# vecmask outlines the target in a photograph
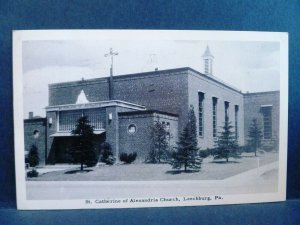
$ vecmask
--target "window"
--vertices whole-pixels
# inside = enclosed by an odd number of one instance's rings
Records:
[[[70,131],[74,129],[79,118],[83,116],[87,116],[90,123],[94,128],[95,130],[99,130],[104,128],[105,122],[105,111],[102,109],[98,109],[94,108],[96,109],[73,110],[67,111],[63,111],[59,112],[59,131]]]
[[[39,136],[39,131],[38,130],[34,130],[33,133],[34,140],[35,138],[36,140]]]
[[[166,125],[165,129],[166,127],[166,131],[169,131],[170,129],[170,122],[167,122]]]
[[[229,106],[229,102],[227,101],[224,102],[225,114],[225,121],[227,117],[229,117],[228,112]],[[228,119],[229,119],[230,118],[228,118]]]
[[[213,107],[212,107],[213,123],[213,137],[216,137],[217,135],[217,98],[215,97],[212,98],[212,103]]]
[[[203,137],[204,133],[204,114],[203,116],[204,110],[204,93],[200,92],[198,92],[198,98],[199,120],[199,136]]]
[[[104,113],[103,109],[96,108],[94,109],[87,109],[83,111],[83,114],[88,117],[88,121],[89,120],[91,125],[93,126],[95,130],[99,130],[104,128],[104,124],[103,126],[105,119],[105,111]]]
[[[136,133],[137,127],[136,129],[136,125],[132,124],[131,123],[128,127],[128,132],[129,134],[133,134]]]
[[[238,138],[238,116],[239,106],[237,105],[235,105],[235,136],[237,140]]]
[[[261,111],[263,115],[263,135],[264,139],[271,139],[272,137],[272,106],[262,106],[261,109]]]
[[[203,60],[205,61],[205,71],[204,69],[206,75],[207,74],[209,73],[209,60],[207,59]]]
[[[77,121],[82,115],[82,110],[72,110],[70,111],[63,111],[59,112],[59,131],[70,131],[74,129]]]

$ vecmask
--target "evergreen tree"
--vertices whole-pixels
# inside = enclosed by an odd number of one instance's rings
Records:
[[[189,111],[188,114],[188,124],[190,132],[191,138],[191,139],[197,147],[198,143],[197,136],[197,127],[196,118],[193,105],[190,105]]]
[[[228,117],[226,115],[224,125],[222,128],[222,132],[219,132],[219,134],[215,142],[216,146],[216,150],[215,154],[214,159],[226,159],[226,163],[227,162],[229,161],[229,157],[238,158],[239,158],[238,150],[238,146],[235,134],[236,133],[232,131],[233,127],[230,122]]]
[[[38,150],[36,146],[37,145],[32,145],[29,152],[28,157],[28,159],[27,159],[30,166],[33,167],[37,166],[39,163],[39,159]]]
[[[72,148],[69,151],[69,153],[73,159],[73,162],[82,164],[81,165],[81,170],[83,170],[83,165],[92,166],[96,164],[97,162],[97,155],[94,146],[93,139],[94,137],[93,128],[90,124],[90,122],[87,117],[88,116],[84,116],[80,118],[79,118],[76,125],[74,130],[72,130],[72,134],[76,137],[74,140]]]
[[[188,119],[188,122],[179,137],[179,143],[178,141],[177,146],[176,150],[173,154],[173,159],[171,163],[174,169],[181,169],[182,165],[184,168],[185,173],[189,167],[190,168],[196,170],[200,170],[201,166],[202,160],[198,152],[199,151],[197,139],[196,123],[196,119],[193,107],[191,105],[190,107]]]
[[[151,128],[151,133],[152,143],[150,151],[148,157],[148,161],[152,163],[160,163],[162,159],[163,160],[167,160],[168,156],[168,150],[169,144],[167,139],[168,135],[169,135],[165,125],[161,122],[160,121],[158,116],[157,119],[154,124]]]
[[[248,131],[248,135],[249,139],[248,142],[250,146],[253,150],[255,153],[255,157],[256,155],[257,149],[261,147],[262,136],[262,132],[260,127],[259,126],[257,122],[257,119],[253,119]]]

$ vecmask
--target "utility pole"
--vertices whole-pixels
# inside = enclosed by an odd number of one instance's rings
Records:
[[[113,79],[113,57],[118,55],[118,53],[117,52],[113,52],[113,50],[111,47],[109,52],[110,53],[108,53],[103,56],[108,57],[110,56],[111,58],[110,76],[109,83],[109,100],[113,100],[114,98],[114,94]]]

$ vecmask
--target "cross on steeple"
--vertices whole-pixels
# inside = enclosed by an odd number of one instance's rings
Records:
[[[111,47],[109,52],[110,53],[108,53],[103,56],[108,57],[110,56],[111,58],[110,76],[109,83],[109,100],[113,100],[114,98],[114,94],[113,79],[113,57],[118,55],[118,53],[117,52],[113,52],[113,50]]]

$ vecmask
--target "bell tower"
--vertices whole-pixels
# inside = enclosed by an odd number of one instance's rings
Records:
[[[207,75],[212,75],[213,71],[212,69],[213,65],[213,61],[214,57],[211,53],[208,44],[206,48],[206,49],[203,55],[202,56],[204,63],[204,74]]]

